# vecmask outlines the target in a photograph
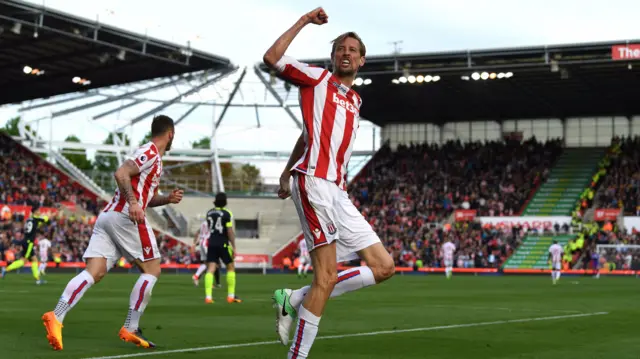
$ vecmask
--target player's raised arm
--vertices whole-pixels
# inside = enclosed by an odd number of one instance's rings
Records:
[[[281,76],[299,86],[311,86],[318,83],[323,72],[323,69],[311,68],[306,64],[301,63],[292,58],[284,55],[286,51],[299,32],[307,25],[312,23],[317,25],[321,25],[328,22],[328,17],[322,8],[319,7],[304,15],[291,27],[276,40],[263,56],[263,62],[271,68],[279,72]]]

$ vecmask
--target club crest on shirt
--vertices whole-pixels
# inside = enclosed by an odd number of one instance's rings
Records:
[[[331,235],[335,234],[337,230],[335,226],[335,225],[331,222],[327,224],[327,230],[330,235]]]
[[[136,159],[137,164],[140,166],[145,163],[148,159],[147,155],[143,153]]]

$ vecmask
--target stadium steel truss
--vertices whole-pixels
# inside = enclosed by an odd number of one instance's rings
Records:
[[[178,45],[132,33],[107,25],[36,5],[11,0],[0,2],[0,86],[11,91],[3,91],[0,97],[0,105],[19,105],[20,118],[20,140],[33,151],[48,154],[63,166],[65,161],[61,153],[72,153],[79,150],[98,150],[116,157],[120,164],[135,144],[126,145],[118,134],[130,134],[135,124],[152,118],[154,114],[177,108],[185,109],[174,119],[178,127],[192,116],[197,109],[210,109],[211,123],[209,135],[213,149],[173,149],[163,158],[180,163],[164,168],[168,170],[201,163],[212,163],[212,192],[224,189],[220,168],[220,158],[232,162],[263,161],[286,161],[291,153],[272,151],[231,151],[216,148],[216,134],[231,107],[254,108],[257,127],[261,126],[259,108],[281,108],[299,129],[303,124],[291,108],[298,107],[296,90],[256,68],[240,68],[225,58],[195,50],[188,44]],[[114,134],[112,145],[81,142],[53,141],[52,134],[36,133],[37,125],[42,121],[50,121],[51,130],[56,120],[68,116],[81,116],[93,112],[88,121],[96,124],[119,116],[124,110],[135,114],[109,131]],[[261,101],[234,101],[250,90],[254,92],[257,85],[265,94]],[[363,151],[360,155],[369,156],[371,151]]]

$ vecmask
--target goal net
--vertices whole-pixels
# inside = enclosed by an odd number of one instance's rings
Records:
[[[596,245],[596,251],[598,254],[597,258],[599,262],[600,273],[624,271],[640,271],[640,245],[628,245],[620,244],[618,245]],[[592,254],[590,266],[589,266],[592,270],[596,258]],[[625,273],[629,275],[633,273]]]

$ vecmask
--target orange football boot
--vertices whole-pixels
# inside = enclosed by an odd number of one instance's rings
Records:
[[[122,327],[119,332],[119,338],[124,341],[132,343],[139,347],[146,348],[155,348],[156,346],[155,344],[147,339],[142,335],[142,331],[139,329],[133,332],[128,331],[125,327]]]
[[[47,340],[54,350],[59,351],[63,349],[62,332],[63,325],[58,320],[55,315],[53,311],[45,313],[42,317],[43,323],[47,331]]]

